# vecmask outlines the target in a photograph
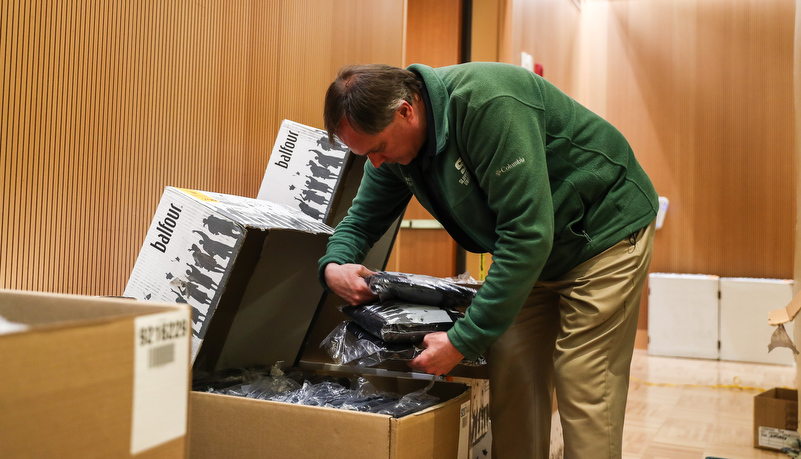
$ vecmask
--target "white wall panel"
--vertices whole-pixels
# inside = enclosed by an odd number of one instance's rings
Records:
[[[648,353],[651,355],[718,359],[718,326],[719,316],[718,299],[719,277],[713,275],[673,274],[653,273],[649,275]]]
[[[768,354],[768,346],[772,334],[777,328],[768,324],[768,313],[772,310],[783,308],[790,302],[793,296],[793,280],[746,278],[731,278],[721,277],[720,285],[720,359],[746,362],[794,365],[794,353],[788,348],[776,348]],[[784,324],[789,336],[793,336],[793,322]]]

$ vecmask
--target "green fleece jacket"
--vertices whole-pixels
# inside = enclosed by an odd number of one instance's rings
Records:
[[[466,313],[447,334],[451,342],[467,359],[476,357],[509,328],[536,281],[555,279],[649,224],[655,218],[658,206],[658,194],[621,133],[608,122],[586,109],[546,80],[523,68],[501,63],[470,63],[436,69],[415,63],[408,68],[423,79],[429,136],[420,154],[409,165],[385,164],[375,169],[368,160],[359,191],[346,218],[338,226],[329,241],[326,255],[320,259],[320,278],[325,286],[323,271],[327,263],[357,263],[403,211],[413,194],[443,225],[457,242],[471,252],[490,252],[494,259],[483,285]]]

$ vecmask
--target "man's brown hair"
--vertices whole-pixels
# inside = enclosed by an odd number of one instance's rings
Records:
[[[421,84],[413,72],[400,68],[382,64],[370,64],[368,65],[353,65],[342,67],[326,92],[324,108],[324,126],[332,143],[343,116],[356,131],[371,135],[380,133],[391,123],[396,109],[404,101],[412,103],[414,96],[421,96]]]

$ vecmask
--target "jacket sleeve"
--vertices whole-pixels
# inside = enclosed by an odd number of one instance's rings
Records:
[[[461,152],[475,175],[492,211],[496,216],[495,230],[497,241],[492,252],[493,261],[485,281],[463,319],[459,320],[448,333],[450,341],[465,357],[472,358],[482,353],[510,327],[542,271],[551,251],[554,237],[554,214],[547,165],[544,111],[511,97],[491,99],[481,107],[468,107],[469,101],[451,100],[451,110],[458,112],[451,118],[463,121],[452,127]]]
[[[325,266],[330,263],[344,264],[349,263],[361,263],[372,246],[378,241],[397,218],[402,214],[411,198],[412,194],[407,185],[386,167],[375,168],[368,160],[364,167],[364,174],[358,191],[346,216],[336,227],[334,233],[329,239],[326,254],[318,261],[318,277],[321,284],[328,290],[324,274]]]

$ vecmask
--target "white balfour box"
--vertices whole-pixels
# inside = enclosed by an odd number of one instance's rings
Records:
[[[281,360],[287,355],[296,355],[323,294],[323,288],[318,284],[316,259],[323,253],[332,228],[298,211],[276,203],[237,196],[166,187],[123,295],[143,300],[184,303],[192,306],[192,360],[195,371],[242,367]]]
[[[314,219],[331,225],[336,213],[337,201],[344,187],[340,184],[345,181],[351,170],[354,159],[345,145],[335,139],[335,143],[329,143],[326,131],[307,126],[290,120],[284,120],[281,125],[258,194],[256,198],[286,205],[301,211]]]

